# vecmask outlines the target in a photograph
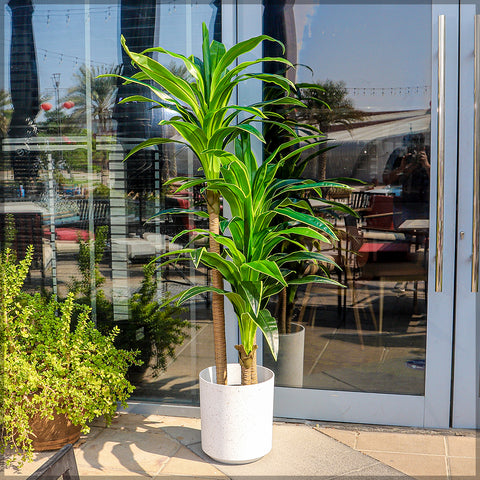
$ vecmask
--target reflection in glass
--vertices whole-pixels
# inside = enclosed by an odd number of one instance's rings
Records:
[[[174,194],[175,187],[165,188],[163,183],[176,176],[194,176],[200,166],[188,149],[170,145],[142,151],[124,163],[124,157],[133,146],[150,137],[173,137],[174,130],[157,124],[174,113],[139,102],[117,105],[120,99],[133,94],[149,96],[148,88],[118,83],[116,79],[97,75],[112,73],[133,74],[131,65],[120,47],[120,35],[124,35],[130,48],[138,52],[158,44],[174,51],[199,55],[202,21],[208,24],[214,38],[221,40],[221,1],[191,3],[152,0],[97,3],[86,6],[81,2],[64,4],[39,0],[11,0],[3,9],[6,83],[0,88],[0,124],[2,167],[0,221],[0,244],[4,246],[9,230],[14,232],[13,245],[21,257],[27,245],[35,244],[35,259],[30,278],[30,288],[50,292],[62,297],[75,290],[78,301],[92,305],[92,317],[101,331],[108,332],[115,324],[122,330],[118,343],[125,348],[141,349],[145,367],[132,372],[137,398],[194,404],[198,403],[197,372],[213,363],[210,298],[201,298],[180,311],[157,311],[156,306],[169,294],[173,295],[192,285],[208,282],[208,272],[182,263],[173,264],[162,270],[144,270],[144,266],[161,253],[185,246],[192,239],[185,235],[173,241],[174,235],[187,228],[204,226],[189,214],[152,220],[152,216],[164,208],[202,206],[201,187],[186,195]],[[181,62],[162,56],[161,61],[170,68],[187,76]]]
[[[264,32],[280,35],[297,66],[294,71],[285,72],[299,87],[297,94],[309,108],[287,112],[292,121],[302,120],[319,128],[326,135],[328,148],[309,159],[303,175],[318,180],[341,178],[351,186],[351,191],[335,188],[324,188],[325,198],[340,201],[355,211],[332,215],[325,203],[314,200],[310,202],[319,215],[328,216],[337,228],[339,240],[335,245],[320,244],[307,246],[328,254],[341,267],[330,271],[332,278],[338,279],[347,288],[333,288],[320,285],[312,285],[282,294],[272,308],[282,328],[280,360],[277,364],[277,385],[310,388],[422,395],[424,391],[425,350],[427,318],[426,314],[430,179],[430,5],[425,5],[333,5],[264,1]],[[289,325],[294,335],[305,328],[304,352],[291,352]],[[297,360],[295,355],[302,355],[303,365],[292,368]],[[271,56],[270,46],[266,43],[264,55]],[[373,48],[380,43],[392,47],[387,49]],[[270,137],[266,136],[275,146],[276,134]],[[308,274],[310,267],[306,266],[300,275]],[[265,353],[265,363],[274,365]]]

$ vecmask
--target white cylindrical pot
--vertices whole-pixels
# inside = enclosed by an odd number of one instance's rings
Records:
[[[305,340],[305,329],[302,324],[295,323],[291,323],[292,332],[287,334],[279,334],[279,348],[277,361],[275,361],[266,342],[264,342],[264,359],[263,364],[272,370],[275,374],[275,382],[276,386],[291,387],[303,387],[304,346]]]
[[[210,367],[203,370],[199,373],[200,389],[201,433],[202,450],[213,459],[222,463],[235,464],[249,463],[261,458],[272,449],[274,380],[274,372],[264,367],[258,366],[258,384],[241,386],[241,368],[239,364],[228,364],[228,385],[220,385],[216,383],[216,367]]]

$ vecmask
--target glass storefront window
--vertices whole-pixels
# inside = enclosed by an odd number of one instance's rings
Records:
[[[287,302],[287,326],[291,320],[304,328],[303,376],[291,379],[277,374],[277,385],[316,389],[424,395],[427,312],[427,264],[429,245],[431,50],[431,7],[428,3],[403,5],[387,2],[377,5],[324,2],[306,2],[264,1],[263,32],[283,41],[286,46],[285,55],[297,68],[285,71],[280,64],[270,64],[270,69],[286,76],[299,86],[298,94],[309,107],[287,113],[293,121],[303,121],[313,125],[323,132],[331,149],[317,152],[308,162],[303,175],[318,180],[340,178],[352,188],[350,192],[337,188],[324,189],[325,198],[344,203],[355,211],[356,215],[341,213],[334,216],[327,212],[324,203],[312,200],[311,205],[321,215],[328,215],[339,231],[339,241],[333,245],[311,245],[337,261],[341,268],[330,273],[345,285],[346,289],[316,285],[299,288],[293,301]],[[266,56],[282,55],[281,49],[266,42],[264,52]],[[282,302],[280,298],[274,308],[277,318],[281,315]]]
[[[190,215],[150,218],[164,208],[202,206],[200,188],[189,194],[174,194],[174,189],[162,187],[166,180],[178,176],[196,176],[200,165],[187,149],[173,144],[145,150],[124,161],[129,150],[143,140],[153,137],[174,137],[173,129],[157,124],[173,115],[168,110],[154,109],[146,103],[117,104],[121,99],[132,94],[149,95],[148,89],[134,85],[123,85],[114,78],[96,78],[101,74],[115,73],[132,74],[132,68],[120,45],[121,34],[133,52],[160,45],[172,51],[200,55],[202,22],[206,23],[217,40],[221,34],[221,14],[218,2],[144,1],[122,0],[118,2],[51,2],[39,0],[11,0],[3,6],[2,71],[0,94],[1,184],[0,233],[4,245],[6,228],[13,226],[15,237],[13,243],[21,257],[28,244],[35,245],[35,258],[30,277],[30,288],[64,297],[70,289],[76,290],[78,300],[92,305],[92,316],[100,330],[106,331],[117,324],[124,332],[120,341],[126,348],[138,348],[150,341],[145,327],[134,328],[145,278],[144,266],[161,253],[181,248],[193,239],[185,235],[173,241],[173,237],[184,229],[203,226],[202,220]],[[200,297],[186,306],[175,325],[166,318],[158,318],[157,331],[171,342],[162,348],[172,347],[176,360],[168,356],[164,369],[155,369],[156,358],[146,355],[146,365],[133,374],[136,398],[198,404],[197,372],[213,363],[210,298]],[[148,286],[154,291],[142,301],[160,304],[167,294],[174,295],[189,286],[208,282],[209,272],[180,262],[155,271]],[[188,77],[178,60],[161,58],[169,68]]]

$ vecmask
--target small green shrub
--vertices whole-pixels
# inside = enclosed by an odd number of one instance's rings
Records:
[[[0,254],[0,277],[2,368],[2,380],[0,388],[2,405],[0,450],[12,449],[13,454],[8,463],[14,462],[20,457],[19,464],[32,459],[31,431],[28,420],[37,414],[46,418],[53,418],[54,413],[64,413],[73,424],[81,426],[84,433],[90,431],[87,423],[103,414],[109,424],[116,410],[118,400],[123,406],[134,388],[125,377],[130,365],[136,364],[137,352],[128,352],[114,347],[114,341],[119,329],[114,328],[109,335],[101,335],[89,318],[90,308],[76,304],[72,293],[62,303],[53,298],[48,300],[37,294],[31,295],[21,290],[32,259],[32,248],[28,250],[25,259],[17,263],[9,248]],[[74,311],[79,322],[72,326]]]
[[[184,318],[186,309],[167,302],[170,297],[168,293],[162,298],[158,298],[158,281],[155,275],[155,265],[151,263],[143,267],[144,276],[139,290],[129,300],[129,320],[116,323],[120,331],[115,340],[117,347],[127,350],[138,350],[140,360],[144,365],[152,367],[153,375],[157,375],[167,367],[168,359],[175,359],[175,349],[189,337],[189,331],[194,325]],[[86,242],[79,238],[80,247],[78,261],[78,265],[81,275],[80,280],[72,279],[70,290],[75,294],[77,303],[84,305],[91,305],[92,295],[92,277],[94,277],[97,327],[100,332],[107,334],[111,331],[115,324],[113,312],[113,303],[106,295],[102,287],[106,282],[98,267],[103,257],[107,242],[107,227],[98,227],[95,232],[95,238],[93,242]],[[93,266],[93,274],[90,259],[92,255],[94,259]]]
[[[175,347],[181,344],[189,337],[188,330],[192,328],[193,324],[181,316],[187,310],[172,303],[168,303],[169,294],[161,300],[163,306],[157,301],[158,281],[154,275],[155,265],[151,263],[143,267],[144,276],[140,290],[132,296],[129,302],[131,320],[124,327],[119,337],[119,343],[124,348],[131,348],[141,351],[141,359],[147,364],[153,360],[151,364],[154,376],[166,368],[168,359],[175,359]]]

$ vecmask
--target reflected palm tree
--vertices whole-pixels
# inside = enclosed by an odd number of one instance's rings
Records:
[[[73,74],[73,78],[76,83],[68,91],[67,99],[75,103],[75,109],[72,115],[72,119],[84,124],[86,118],[88,95],[91,95],[91,101],[92,117],[97,123],[97,134],[104,135],[111,131],[111,123],[116,96],[117,86],[116,78],[108,77],[97,78],[98,75],[104,74],[119,73],[119,67],[99,67],[93,66],[87,69],[86,65],[81,65],[77,72]],[[87,78],[90,85],[90,92],[87,92]]]
[[[300,88],[299,98],[307,105],[307,108],[301,111],[300,115],[304,116],[308,123],[315,125],[322,132],[327,135],[334,125],[339,125],[349,130],[354,123],[363,119],[365,113],[354,108],[353,101],[348,98],[348,91],[344,81],[339,81],[325,80],[327,81],[308,84],[308,88]],[[327,160],[326,151],[320,153],[317,166],[318,170],[315,174],[320,181],[326,179],[326,170]]]

